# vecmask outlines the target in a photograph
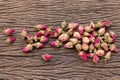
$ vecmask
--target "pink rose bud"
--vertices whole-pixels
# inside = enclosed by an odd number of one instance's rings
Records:
[[[15,37],[7,37],[7,40],[4,42],[7,43],[11,44],[17,39]]]
[[[90,37],[90,33],[89,33],[85,31],[84,31],[83,35],[88,37],[89,35]]]
[[[31,44],[27,44],[22,50],[22,52],[27,53],[31,51],[32,49],[33,51],[33,46]]]
[[[64,29],[65,29],[67,25],[66,21],[63,21],[61,24],[61,28]]]
[[[69,38],[70,36],[66,33],[61,34],[58,38],[58,40],[62,42],[66,42]]]
[[[37,30],[44,30],[48,27],[46,25],[38,24],[40,25],[36,25],[34,28]]]
[[[40,49],[44,47],[45,45],[42,43],[38,42],[31,45],[33,45],[33,46]]]
[[[101,39],[97,38],[95,40],[95,47],[99,47],[100,45],[100,40]]]
[[[109,37],[110,35],[107,31],[104,35],[104,37]]]
[[[116,38],[116,34],[112,31],[109,31],[110,36],[114,39]]]
[[[58,33],[55,31],[54,31],[50,33],[50,37],[56,38],[57,36],[58,38]]]
[[[33,37],[34,39],[33,35],[29,34],[27,36],[27,42],[29,43],[33,43]]]
[[[26,28],[22,28],[24,29],[22,30],[21,35],[22,39],[24,39],[24,41],[27,37],[28,32]]]
[[[50,40],[45,36],[41,36],[40,38],[40,42],[45,43],[46,43]]]
[[[89,26],[85,26],[84,29],[86,32],[91,32],[92,30],[93,29]]]
[[[110,61],[111,56],[111,52],[109,52],[111,51],[107,52],[104,58],[105,58],[105,64],[109,59]]]
[[[92,52],[94,49],[94,44],[92,42],[89,47],[89,51]]]
[[[108,51],[108,44],[104,42],[102,44],[101,42],[101,47],[106,51]]]
[[[88,59],[87,54],[83,51],[79,52],[79,54],[80,58],[84,61],[87,61]]]
[[[97,37],[98,35],[98,33],[94,30],[92,33],[93,36]]]
[[[37,37],[40,37],[45,34],[45,31],[41,30],[38,32],[37,33]]]
[[[54,47],[59,47],[63,44],[59,41],[58,40],[50,42],[50,45]]]
[[[33,38],[35,41],[36,43],[38,41],[38,37],[37,34],[34,34]]]
[[[95,54],[98,56],[104,56],[105,53],[104,50],[97,50]]]
[[[55,27],[54,30],[59,34],[61,34],[63,30],[63,29],[59,27]]]
[[[109,27],[113,24],[109,21],[105,21],[104,23],[103,21],[103,25],[106,27]]]
[[[90,53],[86,55],[89,57],[92,58],[94,55],[94,53]]]
[[[82,48],[81,44],[76,44],[75,47],[79,53],[82,49]]]
[[[69,29],[76,29],[74,28],[78,27],[79,24],[77,23],[69,23],[68,26]]]
[[[83,34],[84,28],[81,24],[78,28],[78,32],[81,34]]]
[[[69,29],[68,32],[69,35],[73,35],[74,31],[74,29]]]
[[[93,56],[93,61],[94,63],[98,63],[99,59],[100,58],[96,55]]]
[[[50,36],[51,31],[52,33],[52,28],[50,27],[46,29],[44,35],[46,36]]]
[[[101,21],[96,23],[96,28],[100,28],[104,25],[103,24]]]
[[[95,37],[93,35],[89,35],[88,37],[91,42],[94,42],[95,41]]]
[[[49,61],[54,57],[51,55],[47,54],[43,54],[42,56],[43,60],[48,61]]]
[[[82,45],[82,49],[85,51],[87,51],[89,47],[88,44],[84,43]]]
[[[72,43],[73,42],[67,42],[64,46],[64,48],[70,49],[74,47]]]
[[[77,44],[79,42],[77,38],[70,38],[69,41],[72,42],[73,45]]]
[[[90,41],[88,37],[83,37],[82,40],[83,43],[87,43],[87,45]]]
[[[110,37],[107,37],[105,41],[108,43],[113,43],[114,41],[114,39]]]
[[[90,24],[91,28],[94,29],[96,28],[95,23],[91,21]]]
[[[109,51],[116,52],[117,54],[118,50],[116,46],[117,45],[111,44],[109,48],[111,50]]]
[[[79,32],[74,32],[73,35],[74,38],[81,39],[82,37]]]
[[[11,28],[5,28],[3,32],[5,35],[9,35],[8,36],[13,34],[15,30]]]
[[[98,33],[100,36],[104,35],[105,31],[106,31],[104,26],[102,29],[101,27],[98,31]]]

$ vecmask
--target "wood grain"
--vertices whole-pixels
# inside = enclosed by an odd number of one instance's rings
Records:
[[[118,34],[117,35],[116,43],[119,49],[120,47],[120,0],[0,0],[0,53],[0,80],[119,80],[120,76],[120,54],[113,54],[113,55],[110,61],[106,64],[103,63],[103,59],[101,59],[99,64],[94,65],[91,61],[87,62],[83,62],[78,58],[75,50],[69,50],[61,48],[61,49],[56,48],[52,48],[48,45],[46,45],[44,49],[39,50],[35,50],[28,54],[25,54],[21,52],[22,47],[25,46],[25,42],[23,42],[20,38],[20,33],[23,28],[23,27],[27,27],[30,33],[35,33],[33,26],[40,23],[55,26],[59,26],[61,22],[61,21],[65,20],[68,22],[78,22],[82,24],[88,24],[90,21],[109,20],[113,23],[113,28],[109,28]],[[17,37],[17,38],[16,42],[14,44],[10,45],[3,43],[6,38],[2,33],[3,29],[4,26],[13,27],[16,31],[17,32],[13,35]],[[56,57],[53,60],[49,62],[45,62],[40,59],[41,54],[46,53],[48,52]]]

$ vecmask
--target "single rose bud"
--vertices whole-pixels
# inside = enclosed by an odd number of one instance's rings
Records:
[[[109,59],[110,61],[111,56],[111,52],[109,50],[109,53],[108,51],[104,57],[105,59],[105,64]]]
[[[43,60],[48,61],[49,61],[54,57],[51,55],[47,54],[43,54],[42,56]]]
[[[111,44],[109,48],[111,50],[109,51],[116,52],[117,54],[118,50],[115,44]]]
[[[44,47],[45,45],[43,43],[37,42],[31,45],[34,47],[40,49]]]
[[[89,57],[92,58],[95,54],[94,53],[90,53],[86,55]]]
[[[79,53],[82,49],[82,48],[81,44],[76,44],[75,47]]]
[[[84,43],[82,45],[82,49],[85,51],[87,51],[89,47],[88,44]]]
[[[116,34],[112,31],[109,31],[110,36],[114,39],[116,38]]]
[[[94,42],[95,41],[95,37],[93,35],[89,35],[88,37],[91,42]]]
[[[101,28],[103,25],[104,24],[100,21],[96,23],[96,28]]]
[[[73,35],[74,38],[81,39],[82,37],[79,32],[74,32]]]
[[[13,34],[15,30],[11,28],[5,28],[3,32],[4,34],[8,36]]]
[[[45,34],[45,31],[43,30],[39,30],[41,31],[37,32],[36,36],[37,34],[37,37],[40,37]]]
[[[73,35],[74,31],[74,29],[69,29],[68,32],[69,35]]]
[[[98,56],[104,56],[105,53],[104,50],[100,49],[102,50],[97,50],[95,54]]]
[[[109,37],[110,35],[107,31],[104,35],[104,37]]]
[[[98,33],[94,30],[92,33],[93,36],[96,37],[98,36]]]
[[[77,44],[79,42],[77,38],[70,38],[69,41],[72,42],[73,45]]]
[[[50,37],[55,38],[56,38],[58,37],[58,33],[55,31],[54,31],[50,33]]]
[[[94,63],[98,63],[99,59],[100,58],[96,55],[93,56],[93,61]]]
[[[58,40],[50,42],[50,45],[53,47],[59,47],[63,44],[59,41]]]
[[[91,28],[93,29],[97,28],[96,27],[95,23],[91,21],[90,24]]]
[[[4,42],[7,43],[11,44],[17,39],[15,37],[7,37],[6,41]]]
[[[84,51],[80,51],[79,53],[79,57],[84,61],[87,61],[88,59],[87,55]]]
[[[108,51],[108,47],[107,43],[103,42],[102,44],[101,42],[101,47],[106,51]]]
[[[95,47],[99,47],[100,45],[100,39],[98,38],[96,38],[94,43]]]
[[[46,36],[50,36],[51,31],[52,33],[52,28],[50,27],[46,29],[44,35]]]
[[[29,43],[33,43],[33,39],[34,39],[33,35],[29,34],[27,36],[27,42]]]
[[[34,26],[35,30],[44,30],[48,27],[45,25],[39,24],[40,25],[36,25],[35,28]]]
[[[78,27],[79,24],[77,23],[69,23],[68,26],[69,29],[76,29],[74,28]]]
[[[108,43],[113,43],[114,41],[114,39],[110,37],[107,37],[105,41]]]
[[[65,29],[67,25],[66,21],[63,21],[61,24],[61,28],[64,29]]]
[[[106,27],[103,27],[98,30],[98,34],[101,36],[104,35],[105,31],[106,31],[105,28]]]
[[[40,40],[41,43],[46,43],[50,40],[45,36],[41,36],[39,40]]]
[[[86,32],[91,32],[92,30],[91,26],[85,26],[84,29]]]
[[[63,29],[59,27],[55,27],[54,30],[59,34],[61,34],[63,30]]]
[[[90,33],[89,33],[85,31],[84,31],[83,35],[87,37],[88,36],[90,36]]]
[[[27,28],[23,28],[22,32],[21,33],[22,40],[23,38],[24,40],[27,39],[27,35],[28,33]]]
[[[103,21],[103,25],[106,27],[109,27],[113,24],[109,21],[105,21],[104,23]]]
[[[22,50],[22,52],[27,53],[31,51],[32,49],[33,51],[33,46],[31,44],[27,44]]]
[[[83,43],[87,43],[87,45],[90,41],[88,37],[83,37],[82,40]]]
[[[38,41],[38,37],[37,34],[34,34],[33,39],[33,41],[34,39],[36,43]]]
[[[64,46],[64,48],[70,49],[74,47],[72,43],[73,42],[67,42]]]
[[[92,52],[94,49],[94,44],[92,42],[89,47],[89,52]]]
[[[61,34],[58,38],[58,40],[62,42],[66,42],[69,38],[70,36],[66,33]]]
[[[84,28],[82,25],[79,25],[78,30],[79,33],[82,34],[83,34]]]

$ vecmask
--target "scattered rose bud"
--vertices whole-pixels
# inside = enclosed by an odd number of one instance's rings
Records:
[[[44,47],[45,45],[42,43],[38,42],[31,45],[33,45],[33,46],[40,49]]]
[[[116,34],[112,31],[109,31],[110,36],[114,39],[116,38]]]
[[[98,35],[99,34],[95,31],[93,31],[92,34],[93,36],[97,37]]]
[[[79,53],[82,49],[82,48],[81,44],[76,44],[75,48],[76,48]]]
[[[78,27],[78,23],[69,23],[68,26],[69,29],[76,29],[74,28]]]
[[[98,63],[99,59],[100,58],[96,55],[93,56],[93,61],[94,63]]]
[[[34,26],[35,30],[44,30],[48,27],[45,25],[39,24],[40,25],[36,25],[35,28]]]
[[[67,42],[64,46],[64,48],[70,49],[74,47],[72,43],[73,42]]]
[[[90,24],[91,28],[94,29],[96,28],[95,23],[91,21]]]
[[[63,30],[63,29],[59,27],[55,27],[54,30],[59,34],[61,34]]]
[[[54,57],[51,55],[47,54],[43,54],[42,56],[43,60],[48,61],[49,61]]]
[[[41,43],[46,43],[50,40],[45,36],[41,36],[39,39]]]
[[[83,43],[87,43],[87,45],[90,41],[88,37],[83,37],[82,40]]]
[[[111,44],[109,48],[111,50],[109,51],[116,52],[117,54],[118,50],[116,46],[117,45]]]
[[[103,42],[102,44],[101,42],[101,47],[106,51],[108,51],[108,47],[107,43]]]
[[[69,41],[72,42],[73,45],[77,44],[79,42],[77,38],[70,38]]]
[[[104,24],[100,21],[96,23],[96,28],[101,28],[103,25]]]
[[[64,29],[65,29],[67,25],[66,21],[63,21],[61,24],[61,28]]]
[[[86,32],[91,32],[92,30],[91,26],[85,26],[84,29]]]
[[[58,33],[55,31],[54,31],[50,33],[50,37],[56,38],[57,36],[58,38]]]
[[[104,21],[106,22],[103,22],[103,24],[105,27],[109,27],[113,24],[112,23],[108,21]]]
[[[83,51],[79,52],[79,54],[80,58],[84,61],[87,61],[88,59],[87,54]]]
[[[89,33],[85,31],[84,31],[83,35],[87,37],[88,36],[90,36],[90,33]]]
[[[23,28],[22,33],[21,31],[21,36],[23,40],[27,39],[27,36],[28,32],[26,28]]]
[[[54,47],[59,47],[63,44],[59,41],[58,40],[50,42],[50,45]]]
[[[88,44],[84,43],[82,45],[82,49],[85,51],[87,51],[89,47]]]
[[[79,25],[78,30],[79,33],[82,34],[83,34],[84,28],[82,25]]]
[[[104,58],[105,58],[105,64],[109,59],[110,61],[111,56],[111,52],[109,52],[111,51],[107,52]]]
[[[3,32],[4,34],[8,36],[13,34],[15,30],[11,28],[5,28]]]
[[[7,43],[11,44],[17,39],[15,37],[7,37],[7,40],[4,42]]]
[[[104,56],[105,53],[104,50],[97,50],[95,54],[98,56]]]
[[[30,52],[33,48],[34,47],[30,44],[27,44],[22,50],[22,52],[26,53]]]
[[[89,35],[88,37],[91,42],[94,42],[95,41],[95,37],[93,35]]]
[[[102,29],[101,27],[98,31],[98,33],[100,36],[104,35],[105,31],[106,31],[104,26]]]
[[[100,45],[100,40],[101,39],[97,38],[95,40],[95,47],[99,47]]]
[[[81,39],[82,38],[79,32],[74,32],[73,35],[74,38]]]
[[[58,40],[62,42],[66,42],[69,38],[70,36],[66,33],[61,34],[58,38]]]

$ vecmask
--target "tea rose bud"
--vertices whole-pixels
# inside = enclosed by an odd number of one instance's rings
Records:
[[[112,31],[109,31],[110,36],[114,39],[116,38],[116,34]]]
[[[87,61],[88,59],[87,55],[84,51],[80,51],[79,53],[79,57],[84,61]]]
[[[58,40],[62,42],[66,42],[69,38],[70,36],[66,33],[61,34],[58,38]]]
[[[116,46],[117,45],[111,44],[109,48],[111,50],[109,51],[116,52],[117,54],[118,50]]]
[[[98,31],[98,33],[100,36],[104,35],[105,31],[106,31],[104,26],[102,29],[101,27]]]
[[[105,59],[105,64],[109,59],[110,61],[111,56],[111,52],[109,50],[109,53],[108,51],[104,57]]]
[[[50,33],[50,37],[57,38],[58,37],[58,33],[55,31],[54,31]]]
[[[94,63],[98,63],[99,59],[100,58],[96,55],[93,56],[93,61]]]
[[[82,37],[79,32],[74,32],[73,35],[74,38],[81,39]]]
[[[83,35],[85,36],[89,36],[91,34],[89,33],[85,31],[84,31]]]
[[[70,38],[69,41],[72,42],[73,45],[77,44],[79,42],[77,38]]]
[[[76,48],[79,53],[82,49],[82,48],[81,44],[76,44],[75,48]]]
[[[100,40],[101,39],[97,38],[95,40],[95,47],[99,47],[100,45]]]
[[[52,28],[50,27],[46,29],[44,34],[45,36],[49,36],[52,31]]]
[[[101,42],[101,47],[106,51],[108,51],[108,47],[107,43],[103,42],[102,44]]]
[[[113,24],[109,21],[105,21],[104,23],[103,21],[103,25],[106,27],[109,27]]]
[[[61,28],[64,29],[65,29],[67,25],[66,21],[63,21],[61,24]]]
[[[83,34],[84,28],[82,25],[79,25],[78,30],[79,33],[82,34]]]
[[[74,47],[72,43],[73,42],[67,42],[64,46],[64,48],[66,48],[70,49]]]
[[[54,47],[59,47],[63,44],[59,41],[58,40],[50,42],[50,45]]]
[[[30,44],[27,44],[22,50],[22,52],[26,53],[30,52],[33,48],[34,47]]]
[[[33,43],[33,35],[29,34],[27,36],[27,42],[29,43]]]
[[[79,24],[77,23],[69,23],[68,26],[69,29],[76,29],[74,28],[78,27]]]
[[[108,43],[113,43],[114,41],[114,39],[110,37],[107,37],[105,41]]]
[[[74,29],[69,29],[68,32],[69,35],[73,35],[74,31]]]
[[[101,28],[103,25],[104,24],[100,21],[96,23],[96,28]]]
[[[93,36],[96,37],[98,36],[98,33],[94,30],[92,33]]]
[[[15,30],[11,28],[5,28],[3,32],[4,34],[8,36],[13,34]]]
[[[98,56],[104,56],[105,53],[104,50],[97,50],[95,54]]]
[[[94,44],[92,42],[89,47],[89,52],[92,52],[94,49]]]
[[[40,40],[41,43],[46,43],[50,40],[45,36],[41,36],[39,40]]]
[[[44,30],[48,27],[45,25],[39,24],[40,25],[36,25],[35,28],[34,26],[35,30]]]
[[[14,37],[7,37],[6,41],[4,42],[10,44],[11,44],[17,39]]]
[[[95,29],[96,28],[95,23],[91,21],[90,23],[90,27],[93,29]]]
[[[95,37],[93,35],[89,35],[88,37],[91,42],[94,42],[95,41]]]
[[[88,44],[84,43],[82,45],[82,49],[85,51],[87,51],[89,47]]]
[[[88,37],[83,37],[82,40],[83,43],[87,43],[87,45],[90,41]]]
[[[55,27],[54,30],[59,34],[61,34],[63,30],[63,29],[59,27]]]
[[[91,32],[92,30],[91,26],[85,26],[84,29],[86,32]]]
[[[47,54],[43,54],[42,56],[43,60],[48,61],[49,61],[54,57],[51,55]]]
[[[38,42],[31,45],[33,45],[33,46],[39,49],[43,48],[45,45],[42,43]]]
[[[26,28],[23,28],[22,32],[21,33],[22,40],[23,38],[24,40],[28,38],[27,37],[28,32]]]

